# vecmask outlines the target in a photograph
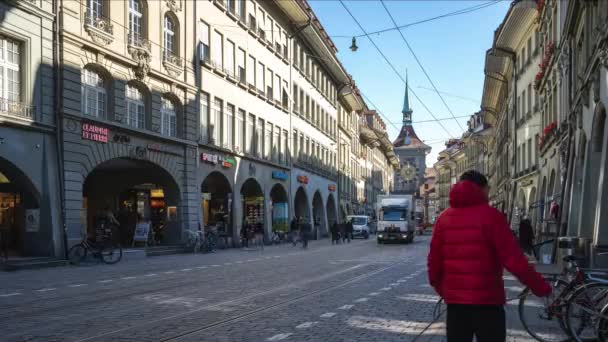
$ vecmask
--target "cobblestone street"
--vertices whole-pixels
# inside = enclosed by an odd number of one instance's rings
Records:
[[[1,274],[0,305],[2,309],[0,327],[5,341],[316,341],[442,341],[445,327],[441,321],[431,325],[433,309],[438,298],[427,285],[426,258],[430,236],[425,236],[408,245],[377,245],[373,239],[332,246],[325,240],[313,242],[308,250],[285,245],[268,247],[263,251],[227,250],[205,255],[178,255],[126,261],[113,266],[99,265],[28,271]],[[516,315],[516,306],[508,306],[510,341],[528,341]],[[520,289],[515,282],[509,281],[510,297]]]

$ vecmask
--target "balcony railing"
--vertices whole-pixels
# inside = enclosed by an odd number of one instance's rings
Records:
[[[98,43],[108,44],[113,41],[113,26],[109,18],[107,18],[91,13],[87,13],[85,17],[85,22],[84,27],[94,41]]]
[[[171,51],[167,50],[163,50],[163,62],[168,63],[169,63],[175,66],[182,67],[183,65],[182,59],[178,56],[174,55]]]
[[[35,110],[35,106],[28,106],[21,102],[8,100],[9,99],[0,98],[0,116],[4,116],[23,119],[30,120],[34,120]]]
[[[139,33],[134,32],[130,32],[128,36],[128,44],[130,48],[134,48],[142,50],[149,52],[151,51],[151,42],[147,39],[143,38],[143,36]]]

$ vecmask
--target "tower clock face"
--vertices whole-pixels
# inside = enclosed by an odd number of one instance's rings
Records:
[[[410,165],[405,165],[401,170],[401,175],[403,179],[407,181],[411,181],[414,178],[415,174],[415,169]]]

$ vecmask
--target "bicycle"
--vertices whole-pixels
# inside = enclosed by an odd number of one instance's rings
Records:
[[[106,236],[100,241],[95,241],[91,239],[88,239],[86,233],[81,242],[71,247],[68,252],[68,258],[71,264],[76,265],[80,264],[81,262],[85,260],[88,254],[89,250],[92,251],[93,256],[101,259],[101,261],[107,264],[115,264],[121,260],[123,251],[121,246],[113,241],[112,239]]]
[[[217,244],[218,238],[218,234],[213,231],[207,231],[204,238],[201,243],[201,250],[205,253],[211,253],[215,252]]]
[[[580,268],[574,256],[567,256],[562,260],[573,265],[560,275],[554,275],[549,278],[553,291],[549,297],[541,298],[534,296],[528,287],[520,293],[518,309],[520,320],[526,331],[535,339],[542,342],[566,342],[579,335],[588,326],[587,318],[583,318],[579,323],[572,319],[576,316],[568,317],[568,310],[573,298],[584,292],[580,289],[595,283],[596,279],[591,274],[606,273],[599,270],[592,270]]]

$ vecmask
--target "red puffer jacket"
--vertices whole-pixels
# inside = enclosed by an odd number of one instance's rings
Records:
[[[506,301],[503,278],[503,268],[507,269],[538,296],[545,296],[551,294],[551,288],[539,273],[530,265],[517,243],[503,215],[497,210],[489,206],[487,195],[477,184],[467,181],[463,181],[454,185],[450,193],[450,207],[441,214],[435,225],[428,260],[428,273],[430,283],[447,304],[494,305],[503,305]]]

